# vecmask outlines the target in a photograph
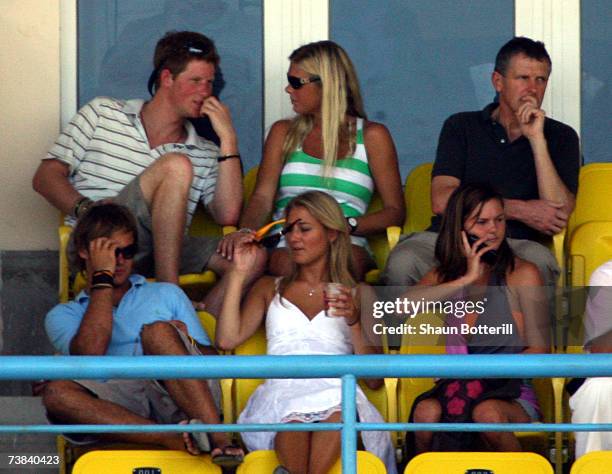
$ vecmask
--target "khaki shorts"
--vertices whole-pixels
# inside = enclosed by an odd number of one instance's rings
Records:
[[[136,273],[149,277],[155,277],[153,254],[152,218],[151,213],[140,186],[140,176],[137,176],[121,190],[118,195],[112,198],[112,202],[126,206],[133,214],[137,222],[138,240],[138,252],[134,258],[134,269]],[[200,273],[206,268],[211,257],[216,251],[220,238],[216,237],[200,237],[185,235],[181,251],[181,260],[179,264],[179,274]],[[68,255],[73,256],[77,253],[71,236],[68,246]],[[78,270],[71,265],[71,273],[75,274]],[[73,257],[68,261],[75,262]]]
[[[98,398],[118,405],[140,416],[154,421],[159,424],[175,424],[188,418],[174,402],[162,384],[156,380],[120,379],[110,379],[106,381],[90,380],[72,380],[85,388]],[[96,434],[87,434],[72,433],[62,435],[75,444],[90,444],[98,441]],[[206,380],[218,411],[221,406],[221,392],[218,380],[214,379]],[[189,354],[195,356],[203,356],[200,351],[187,335],[175,327]],[[48,418],[51,423],[55,423],[54,419]]]

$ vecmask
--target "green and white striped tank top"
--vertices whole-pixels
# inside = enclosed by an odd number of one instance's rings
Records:
[[[341,206],[345,217],[356,217],[364,215],[368,207],[373,194],[374,184],[368,162],[363,135],[363,118],[356,118],[356,143],[354,155],[337,160],[328,177],[323,177],[323,161],[305,153],[300,145],[288,158],[281,173],[275,204],[274,219],[282,218],[285,207],[292,198],[307,191],[316,190],[327,192],[333,196]],[[351,236],[352,242],[357,245],[366,246],[368,241],[363,237]]]

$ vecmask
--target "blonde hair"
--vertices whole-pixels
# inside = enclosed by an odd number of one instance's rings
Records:
[[[346,132],[349,143],[349,151],[353,154],[355,147],[355,133],[352,129],[352,121],[347,128],[345,121],[347,115],[367,119],[364,109],[357,76],[353,65],[347,53],[337,44],[331,41],[320,41],[304,45],[294,51],[289,57],[290,62],[297,66],[310,75],[319,77],[320,81],[312,84],[322,89],[321,112],[321,120],[324,175],[328,176],[329,172],[336,162],[341,134]],[[314,117],[310,115],[299,115],[293,119],[283,145],[283,155],[285,159],[301,144],[313,127]]]
[[[337,238],[330,242],[328,264],[328,281],[337,282],[349,287],[355,286],[356,282],[353,271],[350,237],[345,218],[337,201],[330,195],[321,191],[309,191],[293,198],[288,204],[285,210],[286,218],[293,208],[300,207],[305,209],[320,223],[328,230],[336,230]],[[279,291],[282,297],[285,289],[297,278],[297,267],[294,261],[292,271],[289,276],[282,279],[279,287]]]

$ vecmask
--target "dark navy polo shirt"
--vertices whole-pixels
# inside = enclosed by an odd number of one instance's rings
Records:
[[[446,119],[441,131],[432,176],[452,176],[458,178],[462,184],[488,184],[498,191],[506,199],[530,200],[539,198],[534,158],[528,139],[522,136],[512,142],[508,138],[504,128],[501,124],[492,119],[491,114],[499,104],[491,103],[481,111],[457,113]],[[573,194],[577,193],[580,162],[579,138],[571,127],[553,119],[545,118],[544,132],[550,156],[560,178]],[[518,220],[508,220],[507,236],[512,238],[536,240],[540,241],[548,238]],[[437,232],[441,221],[441,216],[434,216],[429,230]]]

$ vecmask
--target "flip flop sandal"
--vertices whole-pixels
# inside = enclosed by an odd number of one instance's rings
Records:
[[[211,459],[213,463],[223,468],[232,468],[236,467],[242,463],[244,459],[244,454],[231,454],[227,453],[227,449],[240,449],[240,446],[234,444],[230,444],[222,448],[214,448],[213,451],[217,449],[220,450],[220,453],[216,455],[211,455]]]
[[[198,449],[203,453],[210,453],[212,448],[209,436],[207,432],[191,432],[189,433],[195,444]],[[203,424],[202,420],[196,419],[191,419],[188,424]]]

